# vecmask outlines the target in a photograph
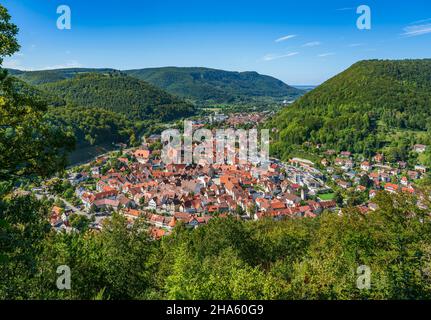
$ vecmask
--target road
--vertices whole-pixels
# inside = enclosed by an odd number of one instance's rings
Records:
[[[80,215],[84,215],[88,218],[90,219],[91,218],[91,214],[88,213],[81,210],[72,204],[68,201],[60,197],[49,194],[44,194],[44,195],[37,193],[35,193],[36,198],[39,200],[45,196],[49,199],[55,199],[53,200],[59,199],[65,203],[67,207],[69,207],[72,211],[74,213]]]

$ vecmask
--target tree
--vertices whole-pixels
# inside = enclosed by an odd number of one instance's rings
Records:
[[[334,200],[337,204],[338,206],[342,206],[344,202],[344,199],[341,193],[342,192],[336,191],[334,196]]]
[[[3,69],[0,74],[0,180],[13,182],[22,179],[28,179],[40,176],[46,177],[58,171],[66,165],[67,155],[72,149],[74,145],[74,138],[59,127],[53,126],[44,120],[43,116],[47,109],[46,104],[34,97],[24,94],[16,89],[15,80],[7,75]]]
[[[6,8],[0,5],[0,65],[1,65],[5,56],[12,56],[15,52],[19,51],[20,47],[16,39],[16,34],[17,36],[19,30],[17,26],[10,22],[11,18]]]
[[[368,188],[372,186],[373,185],[373,181],[371,180],[367,174],[365,174],[361,176],[359,184],[364,187]]]
[[[15,79],[9,76],[6,70],[0,69],[0,244],[0,272],[1,276],[0,287],[0,299],[29,297],[29,290],[33,285],[33,280],[37,274],[37,258],[41,251],[40,244],[50,231],[50,226],[47,219],[48,209],[45,204],[30,196],[19,196],[11,194],[12,187],[21,182],[25,182],[33,178],[46,177],[65,166],[67,152],[73,147],[73,140],[63,132],[61,128],[55,127],[44,121],[43,117],[47,105],[37,97],[28,93]],[[10,22],[10,17],[6,9],[0,4],[0,65],[5,56],[9,56],[16,52],[19,48],[16,38],[18,28]]]
[[[243,209],[240,205],[237,205],[237,206],[235,210],[235,214],[239,216],[241,216],[245,213]]]
[[[141,197],[139,200],[139,204],[141,207],[145,207],[146,206],[146,202],[145,197]]]
[[[83,233],[87,231],[89,228],[90,220],[85,216],[84,215],[72,214],[71,216],[70,214],[69,220],[72,227],[77,229],[78,230]]]

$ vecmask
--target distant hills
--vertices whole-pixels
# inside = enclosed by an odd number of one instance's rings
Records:
[[[301,90],[290,86],[279,80],[269,76],[259,74],[256,72],[235,72],[205,68],[189,68],[166,67],[162,68],[154,68],[123,71],[131,76],[144,80],[171,93],[181,97],[188,98],[198,103],[208,104],[215,103],[226,103],[245,102],[263,98],[276,99],[289,99],[296,98],[305,93]]]
[[[431,59],[423,60],[401,60],[397,61],[383,60],[371,60],[358,62],[346,70],[300,98],[292,105],[284,109],[268,123],[269,127],[276,128],[275,140],[273,144],[273,150],[277,156],[285,156],[297,146],[307,142],[311,142],[342,150],[346,150],[366,154],[371,154],[383,148],[389,143],[399,145],[404,143],[404,139],[408,137],[407,133],[394,142],[389,135],[397,131],[410,132],[431,132]]]
[[[305,93],[302,89],[294,88],[275,78],[253,72],[235,72],[205,68],[191,68],[165,67],[121,71],[122,74],[147,82],[173,95],[187,99],[194,103],[201,105],[218,104],[226,104],[267,101],[278,101],[295,99]],[[120,72],[109,68],[100,69],[72,68],[70,69],[63,69],[40,71],[28,71],[10,70],[11,74],[33,85],[41,85],[70,79],[85,74],[94,73],[106,75]]]

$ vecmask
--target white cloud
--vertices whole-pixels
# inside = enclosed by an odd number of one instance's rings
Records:
[[[309,42],[303,45],[303,47],[312,47],[321,45],[321,42],[317,41],[313,41],[315,42]]]
[[[293,35],[294,34],[290,35],[287,35],[279,38],[274,41],[276,42],[280,42],[284,41],[297,37],[297,35]]]
[[[263,60],[266,61],[270,61],[287,57],[291,57],[299,54],[299,52],[289,52],[291,53],[277,55],[273,54],[268,54],[263,57]]]
[[[400,34],[403,36],[411,37],[423,35],[430,33],[431,33],[431,24],[424,24],[420,25],[416,25],[410,26],[404,28],[404,33]]]
[[[327,53],[319,54],[318,57],[323,57],[332,56],[336,54],[334,53],[331,52]]]

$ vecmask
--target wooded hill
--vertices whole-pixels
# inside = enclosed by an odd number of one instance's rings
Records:
[[[388,141],[388,136],[396,130],[430,132],[431,128],[431,59],[424,60],[404,60],[400,61],[378,60],[362,61],[355,64],[345,71],[334,77],[299,99],[292,105],[284,109],[268,123],[269,127],[276,128],[275,140],[273,146],[273,150],[278,156],[286,155],[291,149],[308,141],[317,144],[322,144],[338,150],[346,150],[366,154],[371,154],[383,148]]]
[[[157,118],[161,121],[167,121],[192,115],[194,112],[194,107],[190,104],[162,90],[155,87],[148,83],[117,72],[113,72],[106,74],[97,74],[93,73],[78,75],[73,78],[56,82],[48,83],[38,86],[44,91],[49,92],[58,96],[70,103],[85,107],[97,107],[125,114],[131,119],[136,120],[144,120]]]
[[[234,72],[205,68],[188,68],[167,67],[163,68],[155,68],[132,70],[124,71],[129,75],[149,82],[158,87],[162,88],[171,93],[186,98],[188,98],[200,104],[235,103],[252,101],[256,99],[276,100],[291,99],[296,98],[303,94],[303,91],[289,86],[283,82],[270,76],[262,75],[256,72]]]
[[[193,102],[201,105],[243,103],[262,102],[270,102],[294,99],[302,95],[305,91],[294,88],[275,78],[253,72],[236,72],[197,67],[193,68],[164,67],[162,68],[150,68],[121,71],[122,73],[147,82],[174,95],[191,100]],[[33,85],[39,85],[71,79],[77,76],[92,73],[107,75],[121,72],[107,68],[97,69],[77,68],[63,69],[36,71],[24,71],[9,69],[11,74]]]

